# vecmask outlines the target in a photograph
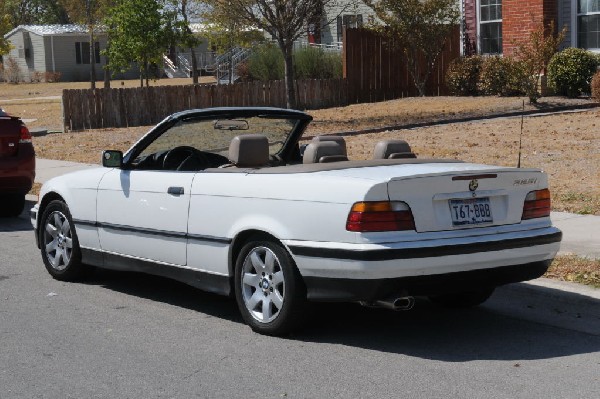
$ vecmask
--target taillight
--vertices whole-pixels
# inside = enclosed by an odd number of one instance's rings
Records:
[[[398,202],[382,201],[380,202],[358,202],[353,205],[347,219],[346,230],[354,232],[367,232],[390,231],[415,230],[413,215],[408,205],[403,202]]]
[[[534,191],[528,193],[525,199],[523,210],[522,219],[523,220],[545,217],[549,216],[551,207],[550,192],[547,188],[542,190]]]
[[[20,138],[19,142],[20,144],[27,143],[32,143],[32,136],[26,126],[21,126],[20,133]]]

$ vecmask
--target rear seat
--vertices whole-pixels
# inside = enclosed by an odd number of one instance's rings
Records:
[[[373,159],[391,159],[412,158],[416,158],[416,155],[412,152],[411,148],[407,142],[403,140],[382,140],[377,143],[375,147],[374,152]]]
[[[337,141],[324,141],[312,141],[306,148],[304,152],[303,159],[303,164],[316,163],[323,163],[343,161],[347,161],[348,159],[342,146]]]
[[[347,156],[347,148],[346,143],[343,137],[339,136],[329,135],[324,135],[320,136],[315,136],[312,140],[312,142],[319,142],[332,141],[337,143],[341,146],[343,150],[343,154]]]

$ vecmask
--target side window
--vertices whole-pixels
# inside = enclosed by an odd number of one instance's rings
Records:
[[[577,46],[586,49],[600,49],[600,0],[578,0],[577,9],[577,28],[578,40]]]
[[[90,56],[91,58],[90,50],[90,46],[89,42],[75,42],[75,50],[76,64],[90,64]],[[95,41],[94,46],[94,55],[95,63],[100,64],[100,43]]]
[[[479,14],[480,18],[479,30],[480,42],[480,54],[502,54],[502,0],[480,0]]]

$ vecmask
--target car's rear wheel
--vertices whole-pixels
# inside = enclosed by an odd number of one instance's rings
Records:
[[[431,296],[428,297],[431,301],[442,306],[452,308],[462,308],[478,306],[490,298],[494,291],[494,287],[477,290],[468,291]]]
[[[75,281],[81,279],[85,275],[88,270],[88,266],[81,264],[81,253],[75,228],[67,205],[63,201],[57,200],[53,200],[45,209],[41,218],[40,231],[40,236],[41,252],[44,264],[49,273],[56,279],[64,281]]]
[[[270,240],[254,240],[244,245],[237,258],[235,272],[235,293],[239,309],[246,323],[256,332],[268,335],[280,335],[288,333],[297,328],[303,320],[306,309],[306,288],[296,267],[288,252],[279,244]]]
[[[21,194],[8,194],[1,197],[3,205],[0,209],[0,216],[4,216],[13,217],[18,216],[22,213],[25,203],[25,195]]]

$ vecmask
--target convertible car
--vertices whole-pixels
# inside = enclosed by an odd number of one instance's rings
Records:
[[[550,198],[546,174],[539,170],[489,166],[458,161],[417,158],[406,141],[396,140],[377,142],[370,160],[348,160],[344,139],[338,136],[318,136],[300,146],[301,137],[312,118],[303,112],[271,108],[217,108],[180,112],[167,117],[125,153],[108,150],[102,154],[103,167],[63,175],[45,183],[31,215],[36,240],[46,269],[56,279],[70,281],[83,278],[92,267],[145,272],[175,279],[208,291],[235,297],[244,320],[257,332],[274,335],[287,333],[303,322],[309,301],[348,301],[393,309],[410,309],[418,295],[446,306],[475,306],[485,301],[499,285],[541,277],[560,247],[561,233],[550,221]]]

